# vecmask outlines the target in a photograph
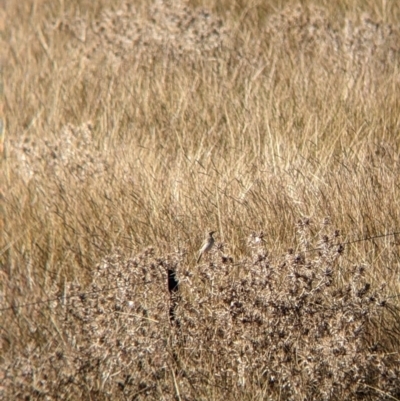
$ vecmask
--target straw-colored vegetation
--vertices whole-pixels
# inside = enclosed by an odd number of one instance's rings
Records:
[[[0,259],[0,400],[378,400],[400,399],[400,261],[399,236],[393,235],[357,242],[361,238],[400,231],[400,3],[393,1],[231,1],[204,0],[188,2],[6,0],[0,12],[1,38],[1,100]],[[216,247],[196,265],[197,252],[207,231],[216,230]],[[179,281],[178,292],[167,286],[167,272]]]

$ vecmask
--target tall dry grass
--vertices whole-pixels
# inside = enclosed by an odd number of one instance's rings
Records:
[[[400,16],[397,2],[267,2],[191,2],[56,2],[44,1],[6,2],[1,16],[2,24],[2,115],[6,128],[1,166],[0,223],[0,293],[1,315],[0,399],[380,399],[400,398],[398,339],[399,252],[397,235],[353,243],[358,238],[399,231],[399,85]],[[195,256],[206,230],[216,229],[219,245],[209,262],[196,267]],[[180,291],[171,298],[166,286],[167,269],[176,271]],[[255,233],[262,231],[264,242],[254,244]],[[59,296],[58,302],[33,304]],[[169,319],[172,301],[175,321]]]

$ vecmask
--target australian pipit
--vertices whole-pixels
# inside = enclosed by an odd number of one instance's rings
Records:
[[[199,252],[199,257],[198,255],[197,263],[199,263],[203,255],[211,250],[215,242],[213,235],[215,232],[216,231],[212,231],[210,232],[209,232],[207,237],[204,242]]]

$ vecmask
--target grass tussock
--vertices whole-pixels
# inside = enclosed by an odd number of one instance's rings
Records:
[[[249,4],[245,2],[77,2],[42,2],[7,2],[0,14],[2,67],[1,72],[0,279],[0,399],[294,399],[400,399],[399,364],[399,249],[396,235],[355,242],[361,238],[400,231],[399,103],[400,10],[396,2],[320,2]],[[216,230],[218,247],[197,267],[195,256],[206,231]],[[180,290],[168,292],[167,274],[175,271]]]

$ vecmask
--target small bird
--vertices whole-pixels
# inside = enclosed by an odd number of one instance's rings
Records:
[[[199,263],[203,255],[211,250],[215,242],[213,235],[215,232],[216,231],[212,231],[208,233],[208,236],[204,242],[199,252],[199,257],[198,255],[197,263]]]

